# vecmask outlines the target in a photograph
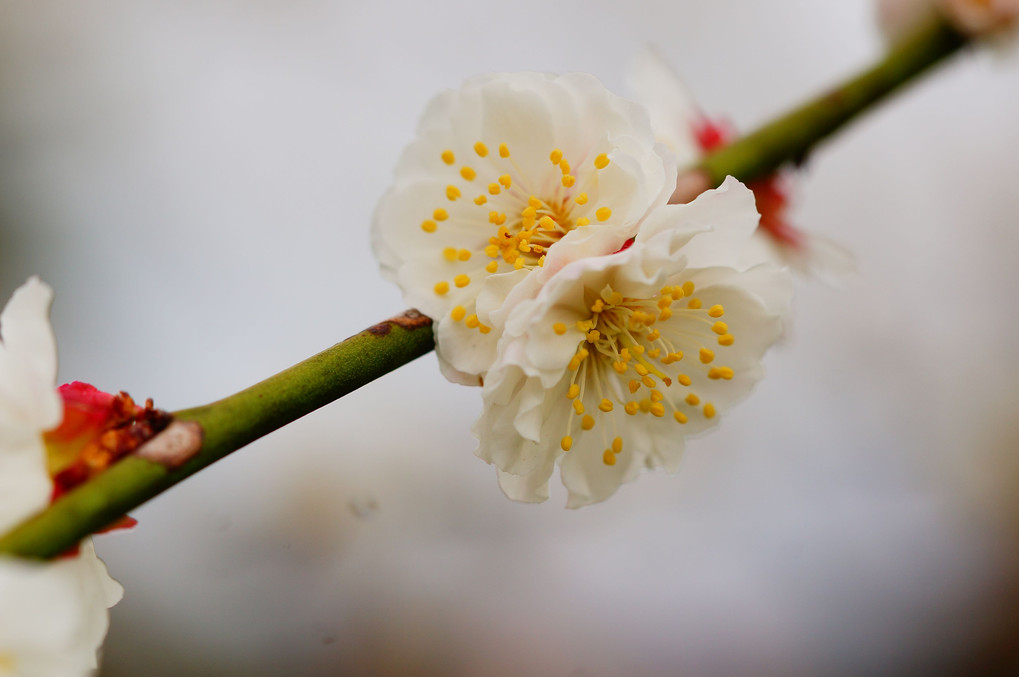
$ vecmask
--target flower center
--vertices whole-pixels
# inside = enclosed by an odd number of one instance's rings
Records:
[[[448,237],[449,246],[442,248],[442,256],[450,265],[451,279],[438,280],[432,288],[437,295],[446,295],[453,287],[464,288],[476,280],[467,272],[458,272],[456,267],[482,277],[502,272],[542,266],[549,249],[573,229],[610,220],[613,209],[604,205],[595,208],[589,201],[588,192],[598,188],[598,173],[611,163],[606,153],[598,154],[591,163],[592,169],[576,172],[561,149],[551,149],[548,158],[554,169],[532,176],[524,171],[512,156],[506,143],[499,143],[495,152],[480,140],[470,149],[478,164],[458,164],[456,153],[448,149],[439,154],[453,180],[445,189],[445,199],[457,208],[437,207],[421,225],[423,232]],[[490,330],[459,304],[452,309],[450,317],[486,334]],[[488,259],[482,268],[475,256]],[[477,190],[475,198],[464,197]]]
[[[723,350],[735,341],[726,323],[720,320],[725,311],[722,304],[704,308],[701,299],[694,296],[694,284],[688,281],[681,284],[666,286],[655,297],[643,299],[627,298],[607,285],[590,306],[591,317],[577,322],[576,327],[585,334],[568,366],[571,374],[566,394],[576,414],[568,419],[566,435],[560,440],[563,451],[570,451],[575,420],[579,417],[581,432],[594,429],[598,419],[614,411],[618,404],[628,416],[650,415],[660,418],[670,412],[677,424],[684,425],[695,415],[710,419],[717,414],[712,402],[702,402],[693,384],[704,377],[713,380],[731,380],[736,373],[728,366],[710,366],[716,359],[715,350]],[[613,466],[624,445],[614,416],[608,416],[609,426],[600,426],[605,448],[603,462]],[[555,323],[552,329],[562,336],[568,329],[564,323]],[[593,403],[597,398],[598,405],[590,412],[583,402]],[[673,365],[681,362],[687,367],[674,373]],[[675,303],[685,298],[682,308]]]

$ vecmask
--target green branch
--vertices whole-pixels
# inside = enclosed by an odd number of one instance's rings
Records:
[[[234,451],[430,351],[434,347],[431,320],[411,310],[404,315],[375,326],[241,392],[208,405],[175,413],[176,422],[195,422],[178,428],[194,435],[169,451],[169,456],[130,456],[59,499],[44,511],[16,527],[0,539],[0,553],[46,558],[55,556],[74,546],[82,537],[102,529],[176,483]],[[884,97],[958,50],[967,42],[955,31],[941,24],[929,26],[889,52],[881,62],[825,95],[705,158],[697,170],[708,173],[712,185],[718,185],[728,174],[747,181],[774,170],[791,161],[800,162],[817,143]]]

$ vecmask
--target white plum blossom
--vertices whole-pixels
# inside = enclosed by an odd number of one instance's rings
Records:
[[[644,467],[676,470],[684,448],[684,438],[715,426],[721,413],[743,396],[762,375],[761,357],[782,332],[782,321],[792,293],[789,273],[770,264],[741,269],[742,247],[751,237],[758,221],[752,192],[731,177],[718,189],[705,192],[688,205],[662,205],[649,216],[631,246],[613,254],[569,260],[532,298],[520,301],[510,313],[499,346],[499,357],[489,372],[483,388],[484,410],[474,429],[479,439],[478,456],[497,467],[500,486],[511,499],[532,502],[548,499],[548,481],[558,460],[572,508],[606,499]]]
[[[87,675],[97,668],[97,651],[107,631],[109,619],[108,609],[120,599],[123,590],[110,576],[96,555],[90,539],[85,539],[77,550],[48,563],[0,556],[0,675],[16,675],[20,677]],[[16,291],[0,316],[0,524],[0,534],[49,504],[53,487],[47,469],[47,458],[43,434],[61,424],[64,406],[55,386],[57,364],[56,347],[48,317],[53,290],[34,277]]]
[[[708,153],[726,144],[733,134],[727,127],[708,118],[700,108],[678,74],[657,50],[649,47],[641,51],[634,60],[629,75],[630,87],[636,100],[648,109],[652,127],[657,139],[669,147],[676,156],[680,172],[694,166]],[[755,236],[744,250],[746,264],[764,260],[771,260],[803,274],[811,274],[832,282],[841,282],[855,270],[854,258],[844,248],[827,238],[795,227],[788,222],[785,213],[788,201],[785,177],[778,172],[746,183],[755,194],[761,219]]]
[[[915,30],[940,18],[948,21],[961,32],[972,37],[985,38],[997,38],[1014,29],[1019,21],[1019,0],[877,0],[878,25],[888,42],[896,42],[906,37]]]
[[[649,211],[667,201],[675,181],[675,163],[666,149],[656,142],[643,109],[610,93],[595,77],[585,74],[506,73],[478,76],[458,90],[442,93],[431,102],[420,121],[417,138],[404,152],[396,168],[394,186],[381,198],[373,220],[372,241],[384,276],[400,285],[405,301],[436,320],[437,352],[444,374],[453,381],[477,385],[494,359],[507,295],[523,280],[533,292],[562,266],[562,260],[615,252],[634,234]]]

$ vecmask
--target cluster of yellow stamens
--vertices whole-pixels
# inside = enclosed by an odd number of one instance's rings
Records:
[[[600,154],[590,161],[596,171],[585,173],[578,186],[578,176],[561,149],[552,149],[548,158],[558,170],[559,181],[553,190],[537,195],[537,184],[531,185],[531,179],[513,159],[507,144],[501,143],[493,153],[485,143],[478,141],[470,151],[484,162],[480,168],[464,164],[457,167],[457,154],[447,148],[440,156],[443,163],[456,171],[445,191],[445,200],[455,203],[471,192],[477,191],[469,215],[460,210],[454,217],[443,207],[438,207],[420,225],[425,233],[441,233],[443,221],[468,221],[472,227],[478,226],[479,237],[464,243],[468,248],[447,247],[441,252],[447,262],[458,265],[470,262],[476,253],[489,259],[482,270],[474,260],[469,269],[477,276],[543,265],[547,251],[569,231],[591,224],[591,217],[575,215],[574,211],[590,202],[587,191],[598,189],[597,172],[611,164],[607,154]],[[446,295],[453,287],[462,288],[473,283],[470,275],[461,272],[450,279],[437,281],[433,288],[435,295]],[[452,309],[450,317],[484,333],[491,331],[463,306],[457,305]],[[593,210],[593,218],[599,222],[609,221],[613,209],[604,205]],[[484,223],[496,231],[485,241],[480,229]],[[494,180],[486,183],[481,175],[487,175]],[[544,185],[544,176],[535,177]],[[587,214],[589,208],[580,211]]]
[[[715,365],[716,351],[733,345],[735,338],[723,320],[724,306],[716,304],[704,309],[701,299],[694,296],[694,283],[687,282],[662,288],[657,296],[647,299],[627,298],[607,285],[591,304],[589,318],[575,322],[575,328],[584,335],[568,365],[571,374],[566,394],[576,415],[569,417],[566,434],[561,440],[562,450],[569,451],[573,445],[574,417],[580,417],[581,431],[591,431],[596,425],[596,416],[612,413],[618,405],[628,415],[671,416],[679,425],[686,424],[694,414],[710,419],[716,415],[714,404],[702,400],[691,388],[694,381],[690,374],[704,375],[713,380],[730,380],[736,375],[732,367]],[[614,465],[623,448],[623,440],[617,432],[615,416],[609,416],[613,441],[602,425],[602,435],[606,445],[602,461],[607,465]],[[564,335],[571,329],[565,323],[557,322],[552,327],[555,334]],[[690,366],[669,376],[670,366],[681,362]],[[584,401],[592,404],[596,399],[598,403],[593,412],[586,411]],[[682,322],[667,322],[674,316]],[[680,386],[679,391],[672,388],[674,382]],[[713,341],[718,347],[707,347]]]

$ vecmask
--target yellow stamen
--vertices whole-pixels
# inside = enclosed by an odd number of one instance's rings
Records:
[[[683,283],[681,287],[683,292],[685,296],[690,296],[694,293],[695,285],[690,281],[688,281]]]
[[[679,374],[677,377],[677,381],[684,386],[691,386],[692,381],[689,375],[683,374]]]
[[[705,348],[701,348],[699,352],[699,358],[702,363],[707,364],[713,361],[714,357],[715,357],[713,351]]]
[[[457,257],[460,261],[464,262],[469,260],[472,256],[472,252],[466,249],[460,249],[457,253]]]
[[[611,217],[612,213],[611,209],[607,207],[600,207],[596,212],[596,217],[598,221],[603,222],[607,220]]]
[[[499,145],[499,153],[500,157],[505,158],[509,157],[510,155],[509,149],[505,143]]]
[[[606,449],[603,453],[603,463],[608,466],[613,466],[616,462],[615,454],[613,453],[611,449]]]
[[[573,441],[570,436],[566,436],[561,439],[561,446],[562,450],[567,452],[571,449]]]
[[[674,413],[674,417],[677,422],[681,424],[687,424],[688,418],[683,412],[677,411]]]
[[[590,224],[590,220],[588,218],[584,217],[580,217],[575,222],[577,227],[580,227],[585,226]]]
[[[725,335],[718,337],[717,341],[719,345],[725,346],[729,346],[733,345],[734,341],[734,336],[731,334],[725,334]]]
[[[561,335],[565,334],[567,330],[567,326],[563,323],[559,322],[553,325],[553,329],[556,334]]]
[[[613,404],[609,399],[603,398],[599,404],[599,409],[602,411],[607,413],[613,411]]]
[[[561,161],[563,157],[563,152],[559,149],[554,149],[550,154],[550,159],[553,164],[558,165]]]
[[[708,315],[713,318],[718,318],[724,315],[724,306],[716,304],[710,307],[708,311]]]
[[[450,287],[448,282],[444,281],[440,281],[434,285],[434,292],[439,295],[445,294],[449,291]]]
[[[476,314],[470,314],[465,320],[465,325],[469,328],[473,329],[479,327],[480,322]]]
[[[460,169],[460,174],[465,180],[469,181],[473,181],[476,177],[476,171],[472,168],[468,166],[465,166]]]
[[[703,405],[703,412],[705,417],[709,419],[714,417],[716,415],[716,411],[714,405],[710,402]]]
[[[625,412],[629,415],[636,415],[639,409],[638,403],[633,401],[625,403],[624,408]]]
[[[483,194],[481,194],[474,198],[474,203],[477,205],[484,205],[487,201],[487,197]]]
[[[448,213],[445,209],[439,208],[433,211],[433,218],[437,221],[444,221],[449,217]]]
[[[688,308],[693,309],[700,309],[702,306],[702,301],[697,298],[692,298],[688,303]]]
[[[591,415],[587,414],[582,417],[581,428],[584,430],[589,430],[593,428],[595,424],[595,419]]]
[[[429,233],[435,232],[437,228],[437,224],[433,221],[429,220],[424,220],[421,225],[421,229],[426,232]]]
[[[665,413],[664,405],[660,402],[655,402],[650,405],[649,410],[651,414],[657,417],[663,417]]]
[[[610,161],[607,155],[603,153],[598,155],[594,160],[594,164],[597,169],[603,169],[608,165]]]
[[[443,255],[446,260],[452,262],[456,261],[457,255],[457,250],[452,247],[446,247],[443,251]]]
[[[441,157],[444,163],[448,165],[452,165],[455,161],[455,157],[454,153],[450,150],[445,150],[441,153]]]
[[[510,188],[512,184],[512,180],[510,174],[505,174],[498,177],[498,182],[506,189]]]
[[[465,274],[460,274],[454,277],[454,283],[457,288],[462,288],[470,284],[470,277]]]
[[[497,183],[489,183],[488,190],[489,194],[494,195],[498,195],[501,191],[501,186]]]
[[[619,437],[615,437],[612,443],[612,449],[614,453],[621,453],[623,446],[623,440]]]
[[[498,269],[498,261],[493,260],[488,263],[485,268],[487,272],[492,273],[496,273]]]
[[[575,203],[579,205],[583,205],[587,203],[588,197],[586,193],[581,193],[574,198]]]
[[[574,399],[572,405],[577,415],[581,415],[584,414],[584,406],[580,399]]]
[[[628,387],[631,394],[635,394],[639,390],[641,386],[641,381],[633,379],[629,381]]]
[[[597,330],[592,330],[586,334],[586,339],[588,342],[593,343],[597,342],[600,337],[600,332]]]
[[[474,149],[478,156],[482,157],[486,157],[488,153],[488,148],[484,143],[480,141],[474,144]]]
[[[460,321],[465,317],[466,313],[466,309],[462,306],[455,306],[450,313],[451,319],[456,322]]]
[[[691,406],[695,406],[699,404],[700,400],[698,396],[690,392],[685,399],[686,403]]]
[[[572,175],[567,174],[562,177],[561,182],[563,186],[568,188],[573,186],[575,183],[576,177]]]
[[[571,384],[568,389],[567,394],[568,399],[574,399],[579,395],[580,391],[580,386],[577,384]]]
[[[448,200],[453,201],[457,200],[461,195],[461,191],[457,187],[453,185],[449,185],[446,189],[446,196]]]
[[[717,321],[712,326],[712,331],[719,335],[725,335],[728,331],[728,327],[726,323],[721,321]]]

